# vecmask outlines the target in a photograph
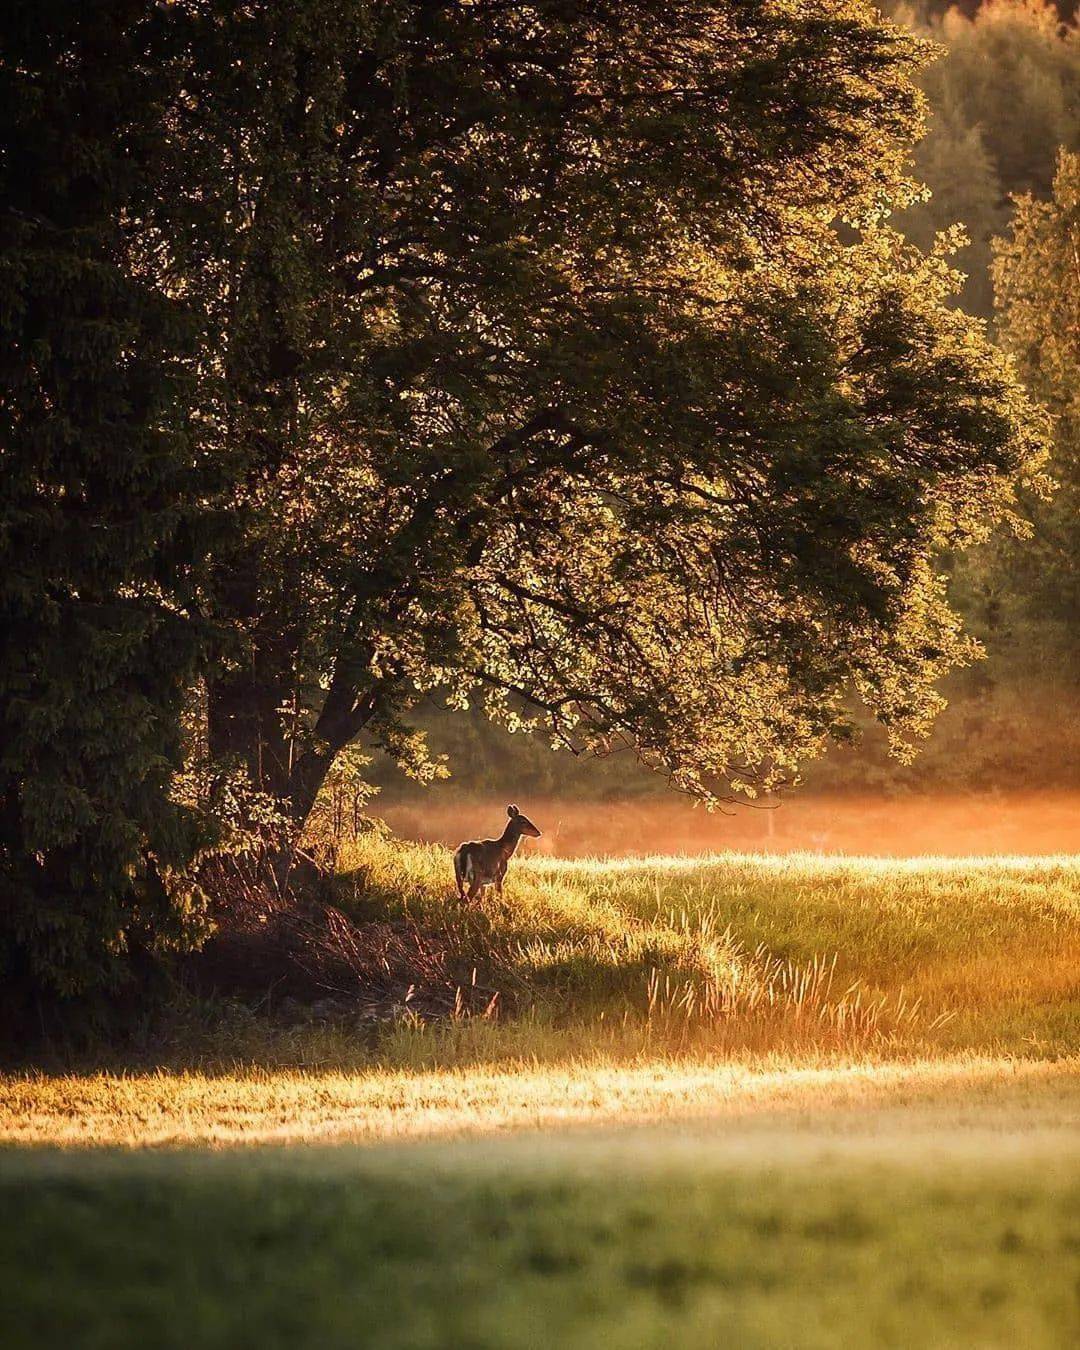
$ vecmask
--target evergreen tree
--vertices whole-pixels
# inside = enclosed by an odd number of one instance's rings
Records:
[[[925,6],[899,5],[896,16],[939,45],[939,57],[928,65],[920,80],[931,110],[927,136],[915,147],[914,174],[930,188],[930,198],[898,215],[898,224],[910,238],[925,247],[935,233],[961,223],[971,243],[958,257],[958,264],[969,276],[959,301],[969,312],[991,317],[994,297],[989,275],[991,238],[1006,229],[1010,195],[1028,192],[1047,198],[1059,147],[1080,149],[1080,41],[1074,21],[1063,22],[1058,10],[1044,0],[987,0],[973,7],[954,6],[928,14]]]
[[[160,88],[143,49],[155,23],[136,2],[91,7],[67,0],[10,0],[0,19],[0,618],[4,633],[0,670],[0,976],[5,988],[71,994],[115,983],[134,947],[182,939],[192,919],[192,896],[179,878],[193,842],[191,822],[167,800],[169,781],[178,758],[178,710],[193,653],[192,632],[177,610],[190,542],[193,452],[184,425],[190,390],[181,378],[180,354],[192,345],[188,319],[142,275],[135,229],[159,154]]]
[[[1080,46],[1075,25],[1062,25],[1056,9],[1044,0],[985,0],[970,21],[953,12],[945,16],[937,36],[946,44],[947,56],[927,69],[925,86],[932,103],[940,97],[965,108],[970,124],[981,128],[1004,194],[1030,191],[1048,197],[1059,145],[1075,146],[1080,135]]]
[[[989,273],[992,237],[1005,229],[1008,211],[994,162],[986,146],[983,130],[969,121],[965,110],[943,100],[932,104],[929,133],[915,151],[915,173],[931,188],[932,196],[899,214],[897,224],[908,238],[925,250],[931,249],[937,236],[960,223],[968,240],[953,255],[953,264],[965,274],[964,286],[957,294],[957,304],[970,314],[989,315],[994,297]]]

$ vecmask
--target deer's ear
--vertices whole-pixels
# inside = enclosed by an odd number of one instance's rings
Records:
[[[515,805],[512,804],[507,807],[507,816],[513,818],[519,814],[519,808]]]

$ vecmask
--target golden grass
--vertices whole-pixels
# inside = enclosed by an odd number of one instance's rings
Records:
[[[508,991],[502,1015],[427,1025],[402,1016],[371,1043],[370,1028],[305,1024],[269,1033],[265,1015],[211,1007],[214,1044],[176,1057],[180,1069],[0,1076],[0,1281],[19,1349],[43,1344],[349,1346],[366,1343],[374,1326],[387,1350],[464,1345],[506,1350],[529,1346],[737,1345],[1051,1347],[1077,1342],[1075,1258],[1080,1246],[1080,863],[1075,858],[899,861],[721,855],[701,859],[517,860],[506,893],[463,911],[452,896],[446,850],[361,839],[347,856],[338,902],[358,919],[406,916],[449,946],[464,973]]]
[[[361,914],[403,913],[449,934],[466,970],[471,965],[546,1022],[590,1022],[597,1045],[613,1050],[642,1042],[655,1049],[750,1050],[960,1049],[1068,1054],[1080,1046],[1080,863],[1076,856],[882,859],[801,854],[556,860],[531,855],[515,861],[504,900],[487,893],[475,908],[461,909],[451,891],[447,851],[438,846],[401,845],[373,836],[356,842],[344,856],[343,903]],[[549,1053],[540,1034],[535,1052]]]
[[[10,1076],[0,1080],[0,1140],[8,1144],[112,1147],[402,1141],[584,1126],[703,1124],[726,1140],[775,1126],[807,1136],[870,1137],[901,1122],[905,1132],[978,1129],[1003,1134],[1019,1129],[1080,1143],[1080,1059],[1047,1063],[971,1057],[903,1063],[763,1061],[755,1064],[660,1060],[630,1065],[599,1061],[540,1067],[520,1064],[508,1069],[475,1068],[419,1073],[379,1070],[356,1074],[247,1071],[228,1076],[185,1074]]]
[[[1080,865],[1078,859],[851,859],[722,855],[699,859],[517,860],[505,895],[463,911],[452,896],[446,851],[370,837],[348,853],[338,901],[358,919],[407,916],[448,944],[462,968],[509,991],[502,1016],[424,1025],[403,1016],[371,1044],[369,1029],[305,1025],[268,1033],[266,1016],[212,1007],[214,1044],[175,1059],[184,1069],[0,1076],[0,1283],[14,1350],[45,1344],[351,1346],[377,1339],[390,1350],[463,1345],[509,1350],[530,1346],[748,1345],[1046,1347],[1078,1343],[1075,1259],[1080,1247]]]
[[[345,859],[339,902],[359,917],[404,915],[445,935],[461,964],[512,991],[517,1012],[426,1026],[405,1016],[385,1028],[376,1042],[349,1027],[300,1027],[269,1043],[257,1017],[218,1024],[213,1052],[172,1060],[205,1071],[10,1077],[0,1080],[0,1139],[20,1144],[123,1145],[416,1138],[553,1126],[705,1119],[727,1121],[890,1110],[906,1102],[973,1101],[991,1092],[1021,1115],[1036,1108],[1061,1125],[1059,1100],[1080,1116],[1076,1073],[1080,1048],[1080,862],[1076,859],[841,859],[807,855],[717,855],[703,859],[517,860],[505,894],[463,909],[453,895],[446,850],[370,837],[355,842]]]

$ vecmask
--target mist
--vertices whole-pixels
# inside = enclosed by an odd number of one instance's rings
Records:
[[[723,852],[787,853],[800,851],[881,857],[1054,855],[1080,852],[1080,791],[890,797],[869,795],[795,796],[772,805],[747,804],[709,813],[681,797],[587,801],[549,795],[520,798],[519,805],[544,832],[540,841],[524,840],[521,851],[561,857],[669,854],[692,856]],[[374,803],[373,811],[405,838],[454,846],[463,839],[498,835],[505,821],[505,801],[492,795],[435,793]]]

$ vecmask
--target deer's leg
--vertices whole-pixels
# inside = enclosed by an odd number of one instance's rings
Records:
[[[495,887],[497,895],[501,898],[503,894],[503,883],[506,870],[504,866],[496,872],[495,879]]]
[[[455,880],[455,883],[459,902],[464,902],[465,898],[464,873],[464,862],[459,853],[455,853],[453,860]]]
[[[467,897],[468,902],[471,903],[477,898],[482,888],[482,882],[477,878],[471,882],[468,890]]]

